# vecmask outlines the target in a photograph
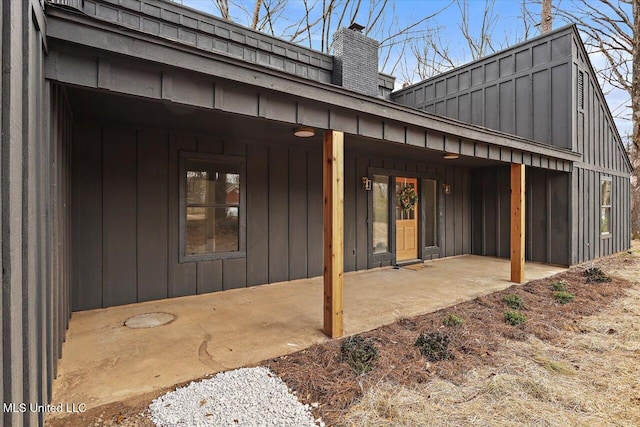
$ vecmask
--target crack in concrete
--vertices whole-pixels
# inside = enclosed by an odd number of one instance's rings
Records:
[[[229,367],[219,361],[215,360],[214,356],[209,353],[208,348],[208,344],[212,341],[212,337],[209,333],[205,333],[204,338],[202,342],[199,347],[198,352],[199,361],[204,365],[216,372],[218,372],[229,369]]]

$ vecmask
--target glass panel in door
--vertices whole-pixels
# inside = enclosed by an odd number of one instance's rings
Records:
[[[372,188],[373,196],[373,254],[388,253],[389,251],[389,189],[389,176],[374,175]]]
[[[412,260],[418,258],[418,205],[419,207],[417,178],[396,177],[395,187],[396,201],[396,260],[401,261]]]

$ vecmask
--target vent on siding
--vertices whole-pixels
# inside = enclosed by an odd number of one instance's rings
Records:
[[[584,109],[584,72],[580,71],[578,75],[578,104],[580,109]]]

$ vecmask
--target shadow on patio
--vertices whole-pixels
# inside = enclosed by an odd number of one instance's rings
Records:
[[[322,332],[322,278],[315,278],[195,296],[184,297],[74,313],[71,321],[53,389],[53,402],[84,403],[90,408],[166,387],[223,370],[231,369],[301,350],[328,339]],[[367,331],[402,318],[427,313],[509,287],[509,260],[467,255],[428,262],[418,270],[386,268],[347,274],[345,278],[344,301],[345,335]],[[159,327],[133,330],[123,324],[131,316],[151,312],[164,312],[176,315],[174,322]],[[563,268],[534,263],[526,263],[526,280],[533,280],[561,272]]]

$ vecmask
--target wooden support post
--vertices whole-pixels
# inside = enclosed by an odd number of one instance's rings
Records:
[[[323,271],[324,279],[324,333],[332,338],[340,337],[343,333],[343,252],[344,228],[343,224],[344,218],[344,136],[342,132],[334,131],[325,131],[323,142],[323,193],[324,267]]]
[[[523,283],[525,274],[524,267],[525,245],[525,166],[522,164],[511,164],[511,225],[510,229],[511,239],[510,249],[511,269],[511,281],[517,283]]]

